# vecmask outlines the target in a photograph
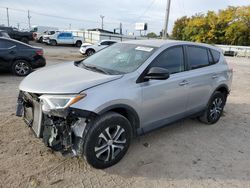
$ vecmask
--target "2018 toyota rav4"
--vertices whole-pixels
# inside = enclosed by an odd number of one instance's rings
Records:
[[[229,93],[232,79],[232,73],[225,60],[221,50],[209,45],[178,41],[150,40],[137,40],[117,43],[81,61],[52,66],[36,71],[25,78],[19,86],[20,91],[17,108],[17,116],[23,116],[25,121],[32,129],[37,137],[42,139],[45,144],[54,150],[81,156],[85,156],[89,164],[96,168],[105,168],[115,164],[122,159],[128,149],[132,138],[186,117],[197,116],[203,122],[210,124],[216,123],[220,118]]]

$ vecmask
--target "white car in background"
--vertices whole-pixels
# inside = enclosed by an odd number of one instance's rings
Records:
[[[59,45],[69,44],[77,46],[75,47],[80,47],[84,41],[84,38],[79,36],[75,36],[72,32],[64,31],[59,31],[52,35],[47,35],[43,37],[43,42],[50,45],[55,46],[61,44]]]
[[[36,34],[35,39],[37,41],[41,43],[43,42],[43,38],[46,37],[47,37],[56,33],[57,32],[59,31],[52,30],[48,30],[50,31],[46,31],[42,33]]]
[[[94,53],[103,49],[113,44],[118,42],[119,41],[111,40],[103,40],[97,43],[92,45],[87,45],[90,43],[85,43],[81,45],[80,50],[79,50],[81,54],[89,56],[93,55]]]
[[[32,33],[33,31],[34,38],[36,41],[41,42],[43,41],[43,37],[42,36],[46,34],[48,34],[48,32],[54,32],[59,29],[55,27],[41,26],[32,26],[31,31]]]

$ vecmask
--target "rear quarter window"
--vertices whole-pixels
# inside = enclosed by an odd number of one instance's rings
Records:
[[[189,46],[187,47],[188,55],[188,62],[191,69],[195,69],[207,66],[210,64],[209,61],[207,50],[206,48],[194,46]]]
[[[210,49],[211,53],[213,57],[214,63],[215,63],[219,62],[220,56],[220,52],[216,50]]]

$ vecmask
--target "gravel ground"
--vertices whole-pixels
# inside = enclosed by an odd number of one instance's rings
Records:
[[[250,147],[248,146],[250,139],[250,59],[240,58],[228,58],[229,63],[234,69],[234,75],[232,91],[228,99],[224,115],[218,123],[210,126],[202,124],[196,120],[187,119],[153,132],[141,137],[134,139],[126,156],[116,165],[108,169],[102,170],[98,170],[94,169],[87,164],[84,159],[65,157],[46,148],[40,140],[35,138],[33,134],[26,126],[22,119],[15,117],[15,111],[16,99],[18,92],[18,86],[22,78],[14,76],[9,73],[0,72],[0,187],[109,187],[190,187],[194,188],[199,187],[250,187]],[[83,58],[75,47],[51,47],[39,44],[44,47],[47,61],[47,66],[65,61],[75,60]]]

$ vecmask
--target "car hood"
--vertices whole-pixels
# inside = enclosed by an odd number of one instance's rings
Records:
[[[20,90],[33,93],[42,94],[75,94],[92,87],[121,78],[124,75],[108,75],[96,72],[79,67],[75,65],[73,61],[69,63],[63,63],[58,65],[54,65],[46,68],[41,69],[32,73],[25,78],[21,83],[19,87]]]

